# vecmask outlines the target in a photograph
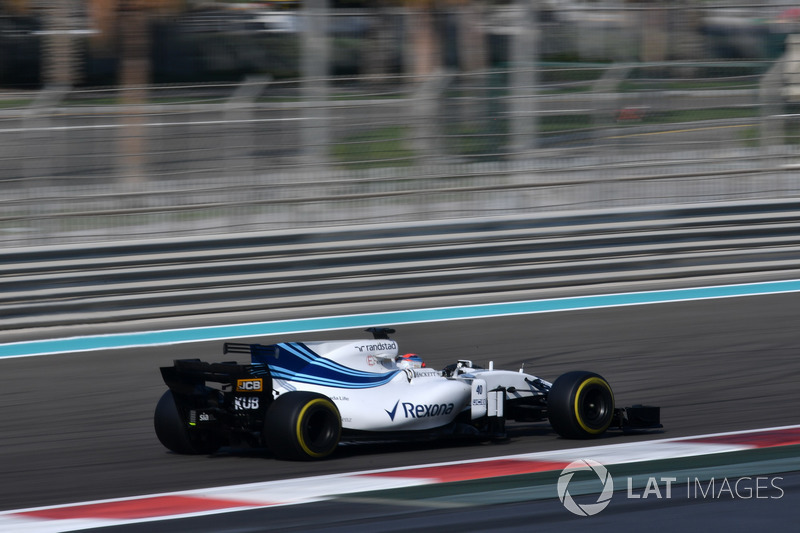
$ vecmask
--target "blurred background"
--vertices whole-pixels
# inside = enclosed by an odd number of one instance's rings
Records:
[[[800,195],[797,173],[800,163],[800,7],[784,2],[674,0],[654,2],[556,0],[302,0],[237,2],[226,0],[2,0],[0,18],[0,243],[19,246],[181,236],[635,206],[781,198]]]

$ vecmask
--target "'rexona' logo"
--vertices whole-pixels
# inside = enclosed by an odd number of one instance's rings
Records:
[[[402,405],[404,418],[409,418],[416,419],[449,415],[451,414],[455,407],[453,403],[441,404],[432,404],[424,405],[405,402],[401,403],[399,399],[391,410],[384,409],[392,421],[394,421],[399,406]]]
[[[609,504],[614,490],[612,477],[604,466],[597,462],[588,459],[574,461],[562,470],[557,485],[557,492],[559,499],[568,511],[580,516],[591,516],[599,513]],[[603,489],[598,498],[596,503],[582,504],[575,502],[568,489],[568,486],[576,471],[593,471],[597,476],[603,485]]]

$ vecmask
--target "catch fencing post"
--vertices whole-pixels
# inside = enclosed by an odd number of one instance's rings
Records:
[[[328,41],[329,0],[304,0],[302,10],[303,23],[301,35],[302,44],[301,61],[302,95],[304,101],[301,126],[302,152],[303,162],[314,165],[325,165],[328,160],[328,149],[330,141],[330,130],[328,102],[329,86],[328,82],[330,55]]]
[[[512,45],[511,95],[509,112],[510,116],[511,152],[518,157],[527,157],[530,151],[538,148],[538,104],[537,100],[539,44],[538,9],[538,0],[517,0],[516,7],[518,12],[517,25],[512,36]]]

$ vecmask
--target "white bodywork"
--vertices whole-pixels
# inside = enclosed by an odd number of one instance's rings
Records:
[[[461,412],[470,411],[472,419],[488,416],[502,416],[504,400],[537,394],[537,389],[530,383],[539,378],[519,372],[473,369],[470,361],[460,361],[452,376],[446,378],[441,371],[427,368],[399,368],[395,360],[399,353],[397,343],[389,339],[368,339],[370,340],[285,343],[273,345],[253,354],[253,362],[269,365],[276,396],[292,391],[301,390],[317,392],[330,398],[340,411],[343,429],[385,432],[432,429],[452,423]],[[538,381],[548,386],[548,382]]]

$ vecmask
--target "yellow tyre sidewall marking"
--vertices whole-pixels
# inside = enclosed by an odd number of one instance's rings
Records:
[[[308,410],[317,405],[322,405],[334,412],[338,411],[333,403],[323,398],[315,398],[304,405],[299,414],[297,419],[296,430],[297,441],[304,453],[311,457],[316,457],[316,458],[324,456],[328,454],[324,452],[323,453],[315,452],[307,446],[303,433],[303,428],[306,414]]]
[[[604,432],[608,427],[613,417],[609,417],[608,423],[600,428],[590,428],[585,424],[579,411],[581,394],[587,386],[595,385],[599,385],[610,393],[612,404],[612,408],[613,410],[614,400],[613,393],[606,381],[598,377],[591,377],[581,383],[576,392],[574,400],[574,407],[575,417],[580,427],[589,434],[596,435]]]

